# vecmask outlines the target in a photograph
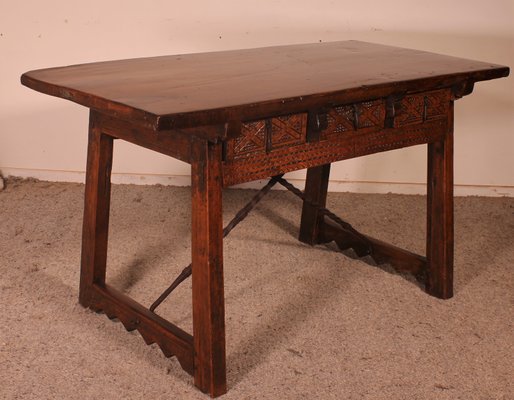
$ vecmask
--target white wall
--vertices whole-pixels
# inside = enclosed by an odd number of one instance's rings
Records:
[[[4,175],[31,176],[49,180],[82,180],[85,162],[87,110],[81,106],[34,92],[18,84],[20,74],[31,69],[113,59],[311,42],[356,39],[420,49],[514,66],[514,0],[473,0],[459,1],[437,0],[418,2],[410,0],[368,1],[291,0],[275,1],[196,1],[148,0],[144,1],[92,0],[87,1],[57,0],[15,2],[0,0],[0,170]],[[456,105],[456,123],[455,178],[457,194],[514,195],[514,78],[478,83],[473,94],[458,101]],[[426,146],[412,148],[341,162],[334,166],[331,178],[331,190],[389,191],[407,193],[424,193]],[[155,183],[188,183],[189,165],[125,143],[116,142],[114,173],[113,181]],[[303,172],[291,174],[293,178],[302,179]]]

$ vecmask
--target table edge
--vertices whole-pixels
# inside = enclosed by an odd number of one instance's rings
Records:
[[[287,98],[280,98],[247,104],[241,104],[219,108],[198,110],[182,113],[174,113],[158,115],[145,110],[98,96],[94,96],[76,89],[46,83],[30,76],[34,70],[22,74],[20,80],[22,85],[45,94],[65,99],[113,117],[128,120],[134,124],[157,131],[171,130],[177,128],[187,128],[203,126],[223,125],[230,121],[260,119],[271,116],[303,112],[321,107],[370,100],[381,97],[385,97],[399,93],[405,94],[451,87],[462,83],[473,84],[477,82],[507,77],[510,72],[510,67],[491,64],[491,68],[444,75],[370,85],[363,85],[358,87],[319,93],[315,93]],[[212,140],[224,139],[216,133]]]

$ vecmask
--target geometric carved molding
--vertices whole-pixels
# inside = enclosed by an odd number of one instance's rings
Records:
[[[451,97],[451,93],[447,90],[438,90],[440,91],[427,92],[425,95],[425,105],[426,109],[425,116],[425,120],[427,121],[440,118],[446,118],[448,111],[450,103]]]
[[[325,161],[329,162],[375,151],[384,151],[402,146],[431,142],[435,136],[426,134],[425,125],[432,122],[444,122],[448,115],[453,93],[448,88],[434,91],[403,95],[397,95],[365,102],[335,106],[321,111],[312,111],[240,123],[239,134],[225,142],[224,162],[227,167],[224,183],[229,185],[267,177],[277,173],[276,166],[281,165],[285,168],[282,172],[305,168]],[[326,161],[319,158],[323,154],[328,155]],[[387,142],[394,137],[394,143]],[[308,122],[311,128],[307,133]],[[391,132],[395,128],[399,130]],[[260,170],[255,169],[258,165]]]
[[[424,110],[425,105],[424,101],[424,97],[419,95],[408,95],[403,98],[395,110],[394,123],[394,127],[398,127],[421,123],[423,122]]]
[[[420,123],[441,118],[446,118],[450,104],[451,94],[449,90],[438,90],[424,93],[405,96],[401,101],[395,104],[394,126],[397,127]]]
[[[241,127],[241,134],[234,139],[234,157],[242,156],[249,153],[259,152],[264,150],[266,146],[266,124],[264,120],[260,120],[252,122],[243,123]]]
[[[281,147],[292,146],[306,142],[307,122],[307,113],[295,114],[242,123],[240,134],[233,139],[227,142],[227,159],[241,159],[256,154],[264,154]]]
[[[340,134],[349,131],[353,131],[355,128],[355,110],[353,105],[346,105],[344,106],[338,106],[331,109],[329,111],[327,114],[327,128],[321,132],[321,139],[328,139],[329,136]]]
[[[271,118],[271,150],[281,147],[304,143],[306,141],[307,121],[307,114],[290,114],[292,115],[283,116],[275,118]]]
[[[381,100],[377,100],[373,101],[370,101],[359,104],[357,108],[357,114],[358,120],[357,129],[361,129],[377,127],[383,128],[384,124],[385,114],[385,101]]]
[[[311,141],[296,145],[278,148],[268,153],[255,153],[243,158],[226,159],[223,168],[223,185],[227,187],[232,185],[269,177],[275,175],[312,167],[368,154],[421,144],[429,143],[441,139],[447,130],[447,119],[437,119],[426,123],[395,128],[372,130],[365,128],[357,134],[344,134],[332,135],[328,140]]]
[[[327,111],[327,128],[321,132],[320,139],[325,140],[343,133],[353,131],[367,129],[383,129],[385,116],[385,103],[383,99],[353,104],[333,107]]]

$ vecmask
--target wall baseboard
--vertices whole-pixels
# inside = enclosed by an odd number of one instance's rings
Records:
[[[426,183],[398,182],[341,181],[331,180],[329,184],[329,191],[334,192],[377,193],[394,193],[399,194],[422,195],[426,194]],[[0,168],[0,173],[5,177],[33,178],[45,181],[84,183],[85,173],[78,171],[66,171],[16,168]],[[125,173],[113,173],[111,181],[115,184],[153,185],[190,186],[190,177],[186,175],[137,174]],[[473,185],[457,184],[453,188],[456,196],[514,197],[514,186]],[[237,188],[244,188],[257,189],[262,187],[264,181],[256,181],[235,186]],[[291,182],[300,187],[304,185],[304,179],[290,179]]]

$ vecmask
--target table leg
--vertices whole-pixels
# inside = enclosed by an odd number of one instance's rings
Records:
[[[303,202],[299,239],[302,242],[312,245],[318,243],[319,235],[319,230],[323,217],[319,212],[319,208],[312,204],[325,208],[330,170],[330,164],[309,168],[307,172],[305,190],[305,196],[307,201]]]
[[[427,261],[428,265],[427,272],[426,291],[433,296],[444,299],[451,298],[453,294],[453,262],[454,240],[453,211],[453,101],[449,113],[449,130],[442,140],[428,144],[428,171],[427,204]]]
[[[107,253],[108,230],[110,201],[110,182],[113,148],[113,138],[102,133],[93,113],[91,113],[89,131],[86,176],[82,245],[79,302],[86,307],[90,306],[91,300],[91,291],[93,284],[105,286],[105,276]]]
[[[193,308],[194,368],[194,383],[198,388],[214,397],[226,393],[226,370],[224,308],[224,294],[222,240],[222,212],[221,143],[216,144],[201,140],[194,140],[192,147],[192,282]]]

